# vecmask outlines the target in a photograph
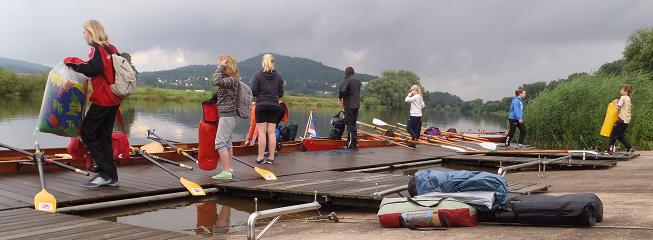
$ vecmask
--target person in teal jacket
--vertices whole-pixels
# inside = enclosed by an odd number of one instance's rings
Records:
[[[524,124],[523,115],[523,110],[524,106],[523,104],[523,100],[526,96],[526,91],[522,88],[518,88],[515,92],[515,96],[512,101],[509,113],[509,122],[510,126],[507,138],[504,146],[509,147],[512,139],[514,135],[516,128],[519,128],[520,134],[519,133],[518,148],[522,148],[524,143],[526,132],[526,128]]]

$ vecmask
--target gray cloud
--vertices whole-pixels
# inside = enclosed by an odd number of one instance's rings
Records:
[[[628,36],[635,28],[650,27],[653,22],[653,1],[517,1],[238,1],[31,1],[0,1],[0,32],[0,56],[52,65],[67,55],[84,56],[88,48],[83,42],[81,26],[86,19],[98,19],[103,23],[113,41],[121,50],[131,52],[142,70],[166,69],[191,64],[213,63],[219,53],[229,53],[243,59],[265,51],[314,59],[338,68],[353,65],[359,71],[377,75],[386,69],[404,69],[416,72],[429,90],[448,91],[467,99],[479,98],[496,99],[510,94],[517,85],[529,82],[555,80],[576,72],[596,70],[601,64],[620,58]]]

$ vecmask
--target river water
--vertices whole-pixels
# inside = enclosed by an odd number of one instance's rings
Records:
[[[142,127],[154,128],[157,134],[168,139],[184,142],[196,142],[198,123],[202,116],[201,105],[196,103],[128,101],[122,104],[121,108],[125,121],[130,143],[139,144],[147,142],[146,134]],[[35,132],[41,101],[25,99],[21,100],[11,99],[0,100],[0,142],[22,148],[32,148],[35,140],[39,142],[42,147],[65,147],[70,139],[46,133]],[[450,128],[467,131],[469,130],[476,131],[480,129],[491,131],[505,129],[506,123],[505,119],[494,116],[482,115],[468,115],[452,112],[428,111],[424,113],[423,128],[430,127],[437,127],[443,130]],[[329,130],[329,121],[341,109],[333,108],[321,108],[311,109],[306,107],[295,107],[291,106],[289,110],[290,122],[298,124],[298,137],[302,136],[306,126],[308,115],[311,110],[315,112],[316,125],[319,136],[328,136]],[[408,118],[408,109],[393,110],[389,109],[361,109],[358,120],[370,123],[373,118],[378,118],[390,124],[397,125],[397,122],[405,124]],[[234,139],[242,139],[246,134],[248,127],[248,121],[240,119],[237,124],[234,134]]]

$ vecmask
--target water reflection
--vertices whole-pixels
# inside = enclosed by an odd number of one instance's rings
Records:
[[[190,103],[134,101],[126,101],[121,106],[130,142],[134,144],[147,143],[146,134],[140,127],[145,126],[156,130],[160,136],[177,141],[193,142],[197,141],[197,125],[203,114],[200,103]],[[43,147],[63,147],[67,145],[69,139],[39,132],[34,133],[40,105],[40,100],[10,100],[0,101],[0,141],[19,147],[27,148],[32,147],[34,141],[38,140]],[[505,127],[505,119],[501,117],[482,115],[467,115],[455,112],[447,112],[429,111],[424,114],[424,127],[434,126],[444,130],[452,127],[461,130],[475,130],[479,129],[492,130],[499,130]],[[383,109],[361,109],[359,117],[361,121],[370,122],[374,118],[378,118],[390,124],[405,123],[408,117],[408,109],[391,110]],[[314,108],[317,128],[319,136],[328,136],[330,119],[341,110],[337,108]],[[308,118],[309,108],[292,106],[290,110],[290,122],[298,124],[298,136],[301,136]],[[238,120],[234,135],[234,139],[242,139],[247,132],[248,124],[247,120]]]

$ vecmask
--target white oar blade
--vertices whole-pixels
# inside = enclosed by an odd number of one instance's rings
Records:
[[[376,125],[384,126],[389,125],[383,121],[379,119],[373,118],[372,122],[375,126]]]
[[[497,146],[497,144],[495,143],[487,142],[486,142],[479,143],[480,146],[486,149],[491,150],[496,150]]]
[[[444,145],[440,145],[444,148],[446,148],[454,150],[458,152],[466,152],[466,150],[465,149],[453,146]]]

